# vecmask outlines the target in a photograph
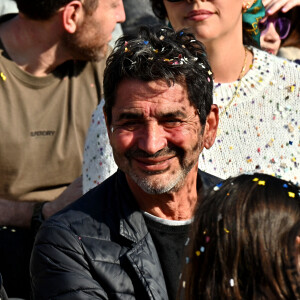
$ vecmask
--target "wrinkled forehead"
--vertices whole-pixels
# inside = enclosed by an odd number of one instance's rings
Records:
[[[114,105],[112,110],[113,114],[134,111],[143,115],[147,115],[154,114],[158,115],[172,113],[176,112],[178,115],[180,111],[182,115],[191,113],[195,111],[194,107],[190,102],[185,84],[173,83],[169,84],[163,80],[144,82],[139,80],[131,79],[130,80],[126,79],[121,82],[118,86]]]

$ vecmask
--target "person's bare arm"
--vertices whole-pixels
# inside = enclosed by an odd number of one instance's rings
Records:
[[[32,202],[22,202],[4,199],[5,198],[0,198],[0,224],[3,225],[21,227],[29,227],[30,225],[33,209],[34,203]]]
[[[5,199],[0,197],[0,224],[3,225],[21,227],[30,227],[31,223],[31,218],[33,213],[33,209],[35,202],[26,202],[16,201]],[[61,195],[56,199],[50,202],[48,202],[43,206],[43,210],[42,212],[45,219],[49,218],[51,216],[66,206],[79,198],[82,194],[82,176],[73,181]]]
[[[56,200],[49,202],[48,202],[43,206],[43,210],[42,212],[45,219],[47,219],[54,214],[68,205],[76,200],[82,196],[82,176],[80,176],[71,183],[68,187]]]

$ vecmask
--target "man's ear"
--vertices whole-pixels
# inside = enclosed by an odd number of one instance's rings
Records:
[[[203,138],[204,146],[207,149],[209,149],[214,143],[216,136],[218,127],[219,119],[218,106],[214,104],[211,107],[210,113],[208,115],[206,121]]]
[[[82,18],[83,14],[83,9],[82,4],[80,1],[76,0],[70,2],[63,7],[63,24],[66,31],[71,34],[75,33],[76,30],[81,18]]]
[[[104,108],[104,106],[102,107],[105,120],[107,132],[108,134],[109,139],[111,135],[111,126],[108,125],[108,121],[106,112]]]

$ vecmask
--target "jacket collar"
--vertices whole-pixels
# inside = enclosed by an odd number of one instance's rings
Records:
[[[142,213],[139,208],[129,187],[124,173],[120,170],[118,170],[116,175],[117,177],[115,189],[117,192],[117,196],[120,208],[121,208],[119,217],[120,219],[120,235],[124,237],[134,243],[136,243],[145,237],[148,233],[147,227],[143,217]],[[198,170],[197,181],[197,187],[199,198],[201,199],[209,188],[222,180],[202,171]]]

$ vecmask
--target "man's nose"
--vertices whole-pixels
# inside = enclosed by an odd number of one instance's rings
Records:
[[[167,146],[167,139],[164,132],[163,128],[158,124],[154,122],[146,125],[142,131],[139,137],[138,142],[138,147],[149,154],[152,155],[161,150]]]
[[[121,23],[125,22],[126,18],[123,2],[124,1],[121,1],[116,13],[116,21],[117,23]]]

